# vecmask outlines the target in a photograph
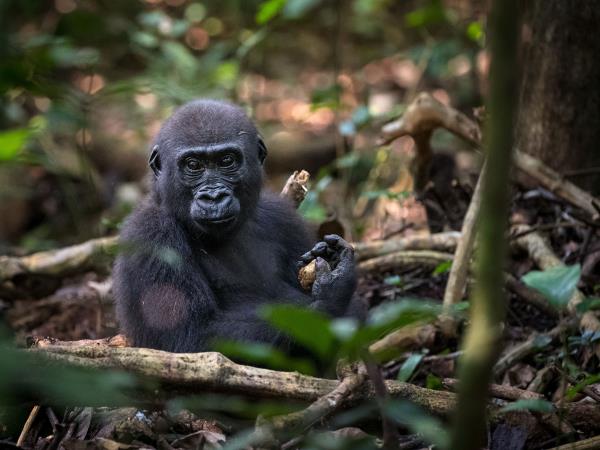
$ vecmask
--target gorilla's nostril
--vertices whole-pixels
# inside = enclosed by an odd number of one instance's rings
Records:
[[[225,200],[229,195],[228,191],[222,190],[211,190],[209,191],[205,191],[198,194],[197,199],[201,201],[219,203]]]

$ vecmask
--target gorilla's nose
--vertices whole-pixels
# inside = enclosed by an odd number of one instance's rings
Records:
[[[211,189],[207,190],[198,193],[197,197],[196,197],[198,201],[205,203],[211,203],[218,204],[223,202],[229,198],[230,194],[228,190],[224,189]]]

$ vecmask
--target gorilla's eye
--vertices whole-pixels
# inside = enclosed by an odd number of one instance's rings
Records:
[[[202,167],[201,163],[197,160],[193,158],[189,158],[188,160],[187,158],[185,165],[188,170],[193,171],[198,171],[202,169]]]
[[[235,163],[235,159],[232,155],[228,154],[222,157],[219,161],[219,165],[224,168],[228,168],[233,166]]]

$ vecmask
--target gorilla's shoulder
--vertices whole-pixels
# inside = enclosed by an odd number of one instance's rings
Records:
[[[263,222],[258,224],[265,228],[269,228],[274,225],[277,226],[288,225],[303,224],[303,220],[290,202],[281,196],[271,192],[264,190],[261,193],[257,208],[257,213],[255,216],[257,220]]]
[[[260,232],[259,234],[264,235],[270,240],[299,241],[304,246],[307,242],[311,242],[312,232],[290,201],[278,195],[263,189],[257,207],[257,211],[254,217],[254,224]]]

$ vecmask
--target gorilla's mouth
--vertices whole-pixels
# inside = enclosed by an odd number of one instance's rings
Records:
[[[236,219],[236,215],[230,215],[223,217],[205,218],[202,222],[212,225],[224,225],[228,224],[232,222]]]

